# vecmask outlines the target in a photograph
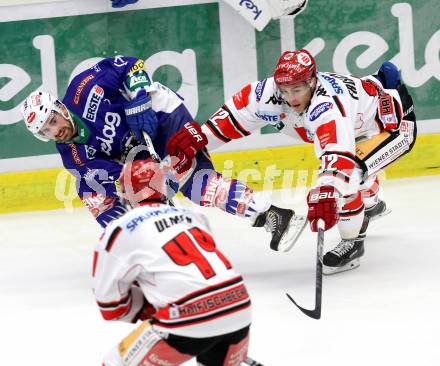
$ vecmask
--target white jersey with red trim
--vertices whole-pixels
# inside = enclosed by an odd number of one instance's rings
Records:
[[[358,78],[353,76],[333,73],[318,73],[318,84],[307,110],[301,115],[304,129],[308,139],[313,142],[316,156],[322,160],[317,183],[318,186],[329,185],[333,186],[344,196],[355,194],[358,190],[363,177],[363,171],[356,157],[356,142],[373,137],[384,130],[397,130],[402,118],[402,110],[400,98],[397,90],[391,89],[383,89],[378,81],[374,77]]]
[[[269,78],[249,84],[224,104],[203,126],[203,130],[208,137],[208,149],[214,149],[234,139],[244,137],[269,124],[273,125],[281,132],[293,137],[300,137],[303,141],[314,144],[316,155],[322,162],[317,185],[331,185],[336,187],[343,196],[355,193],[361,180],[361,170],[355,159],[355,142],[363,138],[369,138],[380,133],[383,129],[390,130],[398,128],[402,115],[401,101],[397,90],[383,89],[378,81],[373,77],[358,78],[354,76],[323,72],[319,71],[317,85],[308,108],[302,113],[295,112],[284,100],[273,78]]]
[[[159,204],[155,206],[144,206],[136,208],[110,224],[106,229],[96,248],[94,257],[93,280],[94,293],[103,317],[108,320],[135,321],[145,305],[144,298],[157,309],[152,321],[153,326],[160,330],[179,335],[198,338],[215,336],[235,331],[249,325],[251,321],[250,299],[241,276],[235,272],[227,258],[217,249],[207,221],[203,215],[184,209]]]

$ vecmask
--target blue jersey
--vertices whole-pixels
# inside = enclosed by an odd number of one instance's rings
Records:
[[[138,83],[149,92],[152,103],[152,108],[156,113],[159,124],[157,135],[153,142],[155,150],[162,158],[167,155],[166,146],[169,139],[187,122],[194,120],[183,103],[183,99],[171,90],[157,82],[151,82],[144,72],[139,79],[137,72],[145,69],[143,60],[131,57],[118,56],[105,59],[75,77],[69,85],[63,102],[70,112],[78,128],[78,134],[69,143],[56,143],[57,148],[61,155],[64,166],[77,178],[77,190],[80,197],[99,223],[104,226],[125,212],[125,208],[117,196],[115,182],[119,177],[124,160],[131,149],[138,144],[127,124],[123,105],[130,100],[126,92],[127,81],[132,85]],[[137,154],[138,159],[146,157]]]

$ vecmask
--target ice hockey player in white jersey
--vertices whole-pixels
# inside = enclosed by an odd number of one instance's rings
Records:
[[[131,322],[141,321],[140,325],[106,355],[103,362],[103,366],[179,365],[195,357],[199,365],[208,366],[228,365],[237,366],[246,359],[249,341],[249,328],[251,321],[251,302],[242,278],[233,268],[230,262],[218,249],[205,216],[186,209],[173,207],[166,204],[167,188],[167,168],[148,159],[125,163],[120,180],[120,190],[127,201],[137,206],[107,226],[94,253],[93,268],[93,285],[95,297],[104,319]]]
[[[268,124],[273,125],[281,132],[313,144],[316,155],[321,161],[316,187],[311,189],[308,196],[309,211],[308,216],[312,230],[316,232],[318,219],[324,219],[326,231],[337,224],[342,240],[336,247],[324,256],[324,273],[329,274],[357,267],[364,252],[364,240],[369,219],[384,213],[386,209],[385,203],[378,199],[379,183],[376,175],[379,171],[410,151],[415,142],[416,130],[414,108],[411,97],[406,88],[400,81],[397,68],[389,62],[383,64],[378,75],[363,78],[347,75],[317,71],[316,62],[309,52],[303,49],[296,51],[287,51],[283,53],[276,67],[274,76],[247,85],[229,100],[204,124],[202,129],[208,140],[208,149],[212,150],[234,139],[245,137]]]

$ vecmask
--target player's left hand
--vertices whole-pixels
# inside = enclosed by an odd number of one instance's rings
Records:
[[[200,125],[196,122],[187,122],[181,129],[174,134],[168,142],[167,147],[168,153],[172,156],[178,157],[182,164],[187,160],[190,164],[194,158],[198,151],[202,150],[206,146],[208,142],[206,135],[202,131]]]
[[[114,8],[120,8],[126,6],[126,5],[135,3],[139,0],[111,0],[113,9]]]
[[[158,124],[156,113],[152,110],[151,105],[151,100],[148,95],[144,95],[141,97],[133,100],[129,102],[124,105],[127,123],[132,131],[135,133],[136,138],[139,142],[143,142],[142,131],[145,131],[153,141],[157,134]]]

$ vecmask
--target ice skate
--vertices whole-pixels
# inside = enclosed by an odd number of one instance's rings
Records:
[[[360,258],[364,253],[364,240],[359,238],[354,239],[342,239],[340,243],[332,250],[328,252],[324,255],[323,262],[323,273],[327,275],[333,274],[357,268],[360,264]]]
[[[373,221],[387,215],[391,213],[391,209],[388,209],[385,202],[386,201],[380,200],[373,206],[365,209],[365,216],[367,216],[369,220],[369,221]]]
[[[271,207],[266,211],[257,216],[252,226],[257,227],[265,227],[266,230],[272,234],[272,238],[270,244],[271,249],[285,252],[290,250],[293,246],[306,225],[307,221],[306,217],[295,215],[294,210],[279,208],[278,207],[271,205]]]

